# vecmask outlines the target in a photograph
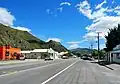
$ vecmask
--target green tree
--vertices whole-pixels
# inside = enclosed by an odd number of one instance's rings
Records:
[[[110,29],[109,33],[108,31],[108,36],[105,36],[106,40],[106,47],[108,47],[104,50],[108,51],[112,51],[115,46],[116,48],[116,45],[120,44],[120,25],[118,23],[118,27],[113,28],[115,29]]]
[[[97,58],[98,56],[98,51],[94,50],[93,49],[92,56],[92,57]]]
[[[104,58],[106,52],[104,50],[100,50],[99,53],[100,59]],[[94,50],[92,54],[92,55],[94,58],[98,58],[98,51],[96,50]]]
[[[76,53],[77,57],[81,57],[81,53]]]

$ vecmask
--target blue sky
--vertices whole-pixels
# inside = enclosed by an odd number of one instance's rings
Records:
[[[0,23],[2,23],[17,29],[23,30],[27,30],[28,31],[42,40],[47,41],[51,39],[59,41],[65,46],[70,49],[73,48],[81,47],[85,47],[89,48],[91,42],[94,43],[94,48],[98,48],[96,46],[96,35],[95,31],[97,31],[104,32],[100,35],[101,37],[100,43],[102,49],[105,45],[104,46],[105,40],[104,35],[107,35],[108,30],[106,29],[109,27],[112,27],[117,26],[117,25],[120,21],[118,20],[120,13],[120,6],[119,8],[120,1],[118,0],[91,0],[87,1],[83,0],[0,0]],[[110,21],[108,20],[113,20],[114,18],[114,21]],[[102,27],[99,25],[100,23],[102,26]],[[105,21],[106,23],[102,22]],[[97,29],[94,28],[98,27],[97,28]],[[104,25],[104,30],[103,28]],[[92,31],[95,30],[94,32]]]

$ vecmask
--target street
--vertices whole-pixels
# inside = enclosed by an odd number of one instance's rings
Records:
[[[111,70],[103,66],[101,66],[91,61],[79,59],[80,58],[76,58],[74,59],[70,59],[58,60],[50,61],[36,62],[28,64],[26,62],[25,66],[24,64],[10,65],[8,65],[8,68],[4,66],[0,66],[0,84],[120,84],[120,74],[118,68],[115,72],[115,70]]]

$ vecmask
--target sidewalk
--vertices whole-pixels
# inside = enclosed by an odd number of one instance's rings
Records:
[[[120,65],[118,64],[106,64],[104,65],[107,69],[108,68],[112,70],[120,70]],[[97,60],[93,60],[97,63],[99,61]],[[102,61],[104,60],[99,60]]]
[[[120,70],[120,65],[118,64],[108,64],[110,65],[105,65],[115,70]]]
[[[0,61],[0,65],[15,64],[26,63],[32,62],[43,61],[42,59],[27,59],[23,60],[12,60],[4,61]]]

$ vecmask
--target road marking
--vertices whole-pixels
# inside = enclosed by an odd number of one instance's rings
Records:
[[[19,71],[12,71],[14,72],[9,72],[6,74],[0,75],[0,77],[8,76],[9,75],[15,74]]]
[[[47,83],[62,73],[71,67],[79,61],[79,60],[75,62],[70,65],[56,74],[51,77],[45,81],[40,84],[46,84]]]
[[[22,72],[20,73],[24,72],[34,70],[47,67],[51,65],[55,65],[66,62],[67,61],[63,61],[59,63],[56,63],[45,65],[38,67],[28,69],[17,71],[15,71],[1,75],[0,76],[0,77],[4,77],[7,76],[18,73]]]

